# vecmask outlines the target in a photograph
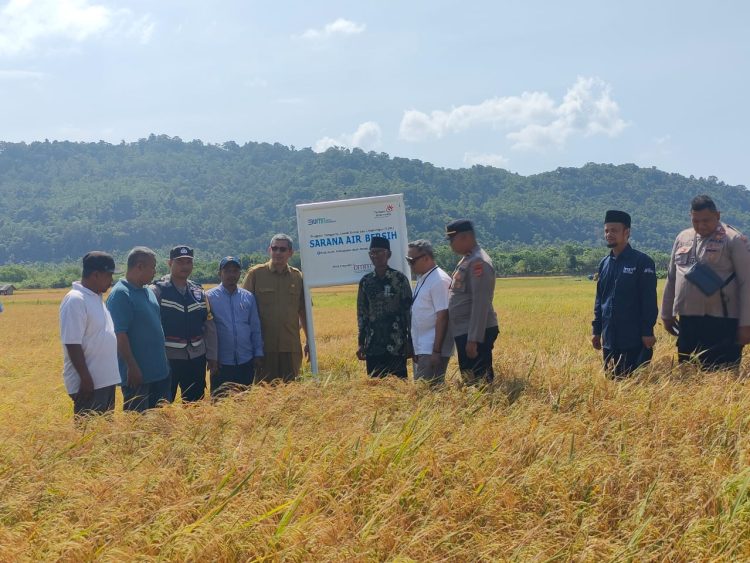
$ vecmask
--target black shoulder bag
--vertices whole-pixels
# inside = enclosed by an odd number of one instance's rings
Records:
[[[736,276],[734,272],[724,281],[713,269],[706,265],[698,262],[696,250],[697,239],[694,239],[692,250],[695,261],[685,274],[685,278],[699,289],[705,295],[709,297],[719,291],[721,296],[721,300],[724,317],[728,317],[728,312],[726,299],[723,290]]]

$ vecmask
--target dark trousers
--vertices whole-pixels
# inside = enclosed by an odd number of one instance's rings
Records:
[[[466,353],[466,346],[468,339],[468,334],[460,335],[455,337],[459,367],[461,373],[471,381],[475,381],[480,379],[484,379],[488,382],[492,382],[494,378],[494,373],[492,361],[492,352],[494,345],[499,333],[499,328],[496,326],[485,329],[484,341],[477,344],[477,356],[474,358],[469,358]]]
[[[389,354],[384,354],[380,355],[366,355],[366,366],[367,372],[370,377],[374,377],[383,378],[389,375],[394,375],[403,379],[407,379],[407,366],[406,357],[402,356],[396,356]]]
[[[626,377],[639,367],[651,361],[653,354],[653,350],[641,346],[636,348],[622,350],[605,348],[603,350],[604,365],[606,372],[615,379],[620,379]]]
[[[178,386],[180,387],[182,402],[194,402],[203,399],[205,391],[206,381],[206,356],[203,355],[199,357],[190,359],[169,359],[171,386],[171,401],[175,401]]]
[[[211,376],[211,397],[225,396],[233,390],[237,390],[249,386],[253,383],[254,369],[253,360],[237,365],[227,365],[221,364],[217,374]]]
[[[128,411],[143,412],[148,409],[154,408],[162,401],[169,401],[171,388],[170,377],[154,382],[144,383],[136,387],[122,386],[123,400],[123,410]]]
[[[679,362],[689,361],[693,355],[697,357],[702,367],[708,370],[729,369],[739,366],[742,354],[742,347],[737,344],[737,337],[738,319],[706,316],[679,316],[679,334],[677,342]]]
[[[78,393],[70,395],[74,405],[74,415],[77,416],[92,414],[101,414],[114,410],[115,398],[115,389],[116,385],[111,385],[103,388],[95,389],[87,398],[83,399]]]

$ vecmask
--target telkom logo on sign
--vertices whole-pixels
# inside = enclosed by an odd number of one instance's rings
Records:
[[[327,224],[336,222],[335,220],[323,217],[318,217],[316,218],[311,218],[307,219],[307,224],[310,225]]]

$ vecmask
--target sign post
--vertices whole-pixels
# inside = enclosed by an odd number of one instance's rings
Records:
[[[302,266],[308,330],[308,341],[312,373],[318,374],[317,355],[310,288],[350,284],[357,283],[363,275],[372,270],[369,254],[370,239],[374,236],[382,236],[390,241],[392,255],[389,264],[410,278],[410,271],[406,259],[408,242],[403,194],[390,195],[296,205],[299,247]]]

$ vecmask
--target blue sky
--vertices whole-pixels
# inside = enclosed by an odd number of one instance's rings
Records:
[[[750,4],[745,2],[541,1],[452,2],[428,1],[293,2],[215,1],[0,0],[0,140],[133,141],[153,133],[214,142],[267,141],[321,150],[334,145],[364,148],[454,168],[488,163],[526,175],[589,162],[634,163],[694,176],[716,176],[727,183],[750,185],[748,92],[750,85]]]

